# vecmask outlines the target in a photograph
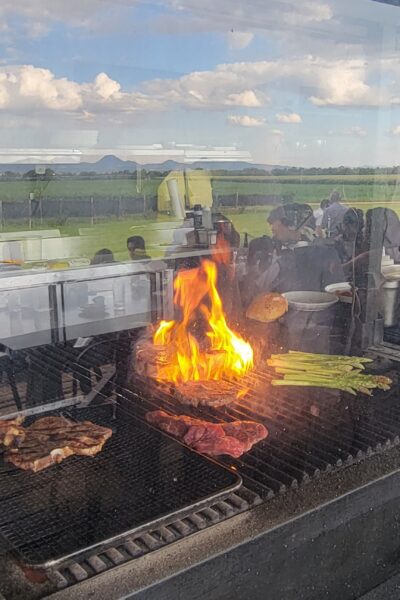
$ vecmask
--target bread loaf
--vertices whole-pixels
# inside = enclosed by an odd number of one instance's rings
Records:
[[[246,312],[247,318],[266,323],[274,321],[283,316],[288,311],[288,302],[280,293],[264,293],[257,296],[251,303]]]

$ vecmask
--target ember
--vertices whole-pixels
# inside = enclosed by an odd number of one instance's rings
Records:
[[[216,288],[217,270],[214,262],[204,260],[199,268],[183,271],[177,275],[174,286],[175,291],[174,302],[182,311],[181,321],[161,321],[152,341],[156,347],[164,347],[166,351],[162,359],[157,359],[157,380],[177,383],[191,381],[219,380],[226,379],[231,380],[248,372],[253,367],[253,350],[251,345],[231,330],[227,324],[220,296]],[[207,330],[203,339],[200,343],[194,333],[194,329],[199,316],[203,317],[207,324]]]

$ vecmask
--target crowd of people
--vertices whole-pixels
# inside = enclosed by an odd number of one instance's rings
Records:
[[[268,215],[269,234],[253,239],[246,250],[247,263],[240,281],[241,305],[247,306],[257,293],[268,291],[284,292],[302,290],[323,291],[328,284],[346,281],[356,259],[365,253],[365,232],[368,215],[358,208],[350,208],[344,204],[339,191],[333,191],[329,198],[322,200],[319,207],[313,211],[309,204],[289,203],[274,208]],[[233,283],[229,266],[240,244],[240,235],[230,220],[221,213],[214,213],[213,226],[217,233],[217,242],[213,259],[218,263],[221,282],[226,289]],[[382,219],[384,223],[384,235],[383,244],[387,253],[396,262],[400,262],[400,222],[396,212],[382,207]],[[134,235],[126,240],[127,254],[132,261],[150,259],[143,236]],[[179,257],[179,248],[174,245],[174,269],[196,267],[196,257]],[[93,265],[114,263],[115,259],[111,250],[104,248],[96,253],[92,260]],[[170,261],[171,257],[167,250],[165,260]]]

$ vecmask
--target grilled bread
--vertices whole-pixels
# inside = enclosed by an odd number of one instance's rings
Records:
[[[288,309],[288,302],[280,293],[264,293],[257,296],[251,303],[246,312],[247,318],[266,323],[275,321],[284,315]]]

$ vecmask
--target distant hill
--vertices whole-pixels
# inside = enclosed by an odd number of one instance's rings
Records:
[[[163,171],[191,169],[224,170],[234,171],[248,169],[260,169],[268,172],[275,168],[280,168],[276,165],[264,165],[248,163],[243,161],[238,161],[232,162],[226,161],[197,161],[193,163],[187,163],[183,164],[173,160],[169,160],[159,163],[154,163],[142,165],[134,161],[128,160],[125,161],[113,155],[107,155],[92,164],[87,162],[67,164],[49,164],[48,166],[57,173],[61,174],[70,173],[76,175],[83,172],[91,172],[104,175],[122,171],[136,172],[138,168],[142,168],[146,170]],[[14,163],[12,164],[0,164],[0,173],[10,172],[22,174],[30,170],[35,168],[36,164],[28,164]]]

